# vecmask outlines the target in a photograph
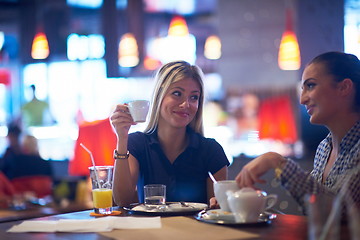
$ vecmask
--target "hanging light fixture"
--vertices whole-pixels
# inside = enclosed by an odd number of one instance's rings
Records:
[[[118,54],[118,62],[120,66],[125,67],[134,67],[138,65],[139,63],[139,55],[137,42],[135,36],[131,33],[127,33],[122,36],[122,37],[119,43]]]
[[[301,62],[300,52],[298,43],[296,35],[293,30],[292,15],[291,9],[287,9],[286,16],[286,25],[285,32],[283,33],[280,45],[278,57],[278,64],[281,70],[297,70],[300,68]]]
[[[221,56],[221,42],[219,37],[215,35],[211,35],[206,39],[204,49],[204,54],[207,59],[215,60],[220,58]]]
[[[174,16],[171,21],[170,24],[168,32],[168,36],[185,36],[189,35],[188,27],[184,18],[180,16]]]
[[[38,32],[35,36],[32,45],[31,55],[33,59],[45,59],[49,56],[50,50],[49,52],[49,47],[47,38],[44,32]]]
[[[31,55],[33,59],[45,59],[49,56],[50,50],[49,51],[49,46],[47,38],[45,34],[41,29],[40,31],[38,31],[33,40],[31,52]]]
[[[146,56],[144,60],[144,65],[145,69],[150,70],[156,70],[159,66],[160,68],[161,63],[160,61],[156,59],[151,57],[152,56]]]

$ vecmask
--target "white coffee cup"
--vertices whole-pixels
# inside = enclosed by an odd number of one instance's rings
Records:
[[[134,121],[139,123],[141,122],[145,122],[149,109],[149,101],[145,100],[136,100],[128,103],[128,108],[131,115]]]
[[[230,190],[231,191],[235,191],[239,190],[239,188],[235,180],[223,180],[215,182],[214,181],[213,187],[214,185],[214,191],[215,197],[220,206],[221,210],[224,211],[230,212],[230,210],[227,199],[227,195],[226,192]]]
[[[264,212],[265,210],[270,208],[274,206],[277,200],[277,195],[273,194],[266,195],[268,194],[264,191],[256,190],[249,188],[242,188],[241,190],[235,191],[230,191],[232,190],[226,192],[227,196],[228,203],[231,211],[234,214],[236,223],[255,223],[258,221],[260,214]]]

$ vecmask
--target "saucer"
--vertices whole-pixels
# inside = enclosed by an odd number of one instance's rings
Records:
[[[271,221],[277,217],[276,214],[267,213],[263,213],[261,214],[256,222],[245,222],[239,223],[235,221],[235,219],[234,215],[230,212],[225,212],[218,209],[219,210],[204,210],[198,213],[195,217],[195,219],[202,222],[214,224],[233,226],[237,226],[258,225],[267,224],[271,223]]]

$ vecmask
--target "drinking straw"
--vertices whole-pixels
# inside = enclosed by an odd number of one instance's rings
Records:
[[[211,179],[214,183],[217,183],[216,179],[214,177],[211,173],[210,170],[208,173]]]
[[[80,143],[80,146],[84,148],[84,150],[86,150],[90,155],[92,163],[94,170],[96,181],[99,188],[101,188],[100,185],[99,179],[98,176],[95,165],[95,163],[92,152],[87,148],[85,147],[83,143]]]

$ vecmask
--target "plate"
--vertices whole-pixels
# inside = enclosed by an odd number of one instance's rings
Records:
[[[265,213],[261,214],[258,220],[259,221],[254,222],[236,223],[234,215],[230,212],[224,212],[220,210],[204,210],[200,212],[194,217],[199,221],[201,221],[207,223],[223,225],[235,226],[239,226],[258,225],[267,224],[271,223],[272,220],[276,218],[276,214],[269,213]]]
[[[141,215],[162,216],[173,216],[194,215],[203,210],[208,208],[208,205],[203,203],[185,202],[182,203],[178,202],[168,202],[164,207],[152,208],[147,207],[143,204],[133,204],[129,207],[124,207],[124,209],[128,211],[129,214]]]

